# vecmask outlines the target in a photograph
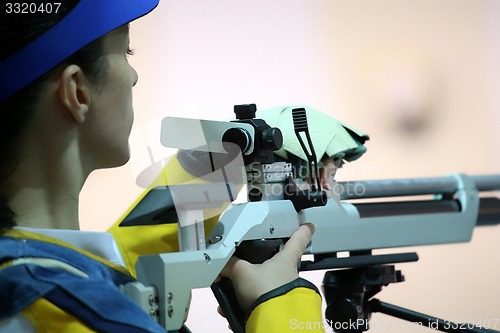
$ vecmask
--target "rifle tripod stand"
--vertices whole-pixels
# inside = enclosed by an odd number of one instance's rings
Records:
[[[327,306],[325,313],[326,321],[335,332],[346,333],[359,333],[368,331],[370,327],[369,322],[372,313],[377,312],[405,320],[417,325],[444,332],[464,332],[493,333],[498,331],[482,328],[466,323],[455,323],[383,302],[373,297],[384,287],[392,283],[403,282],[404,278],[401,271],[397,271],[392,263],[418,261],[417,253],[407,253],[384,255],[371,255],[371,251],[352,253],[350,257],[340,258],[329,256],[319,257],[315,256],[314,262],[302,262],[301,271],[326,268],[345,268],[343,269],[327,271],[324,277],[322,286]]]

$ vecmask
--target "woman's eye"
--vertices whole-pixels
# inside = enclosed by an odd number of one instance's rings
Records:
[[[130,56],[134,55],[134,49],[128,48],[126,52],[127,55]]]

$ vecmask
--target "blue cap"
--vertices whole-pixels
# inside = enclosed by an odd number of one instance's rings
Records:
[[[6,59],[0,62],[0,101],[8,97],[26,86],[67,58],[84,46],[111,31],[148,13],[158,5],[159,0],[81,0],[63,19],[44,33],[34,41]]]

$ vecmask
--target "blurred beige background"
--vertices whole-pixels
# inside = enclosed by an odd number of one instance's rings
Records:
[[[157,10],[144,19],[132,24],[131,44],[137,53],[130,59],[140,76],[135,92],[136,120],[131,138],[132,160],[123,168],[94,172],[82,192],[81,221],[83,230],[104,230],[117,219],[143,190],[134,184],[136,177],[146,166],[170,153],[159,145],[159,121],[166,115],[210,119],[230,119],[234,104],[255,103],[260,109],[285,104],[308,104],[370,134],[367,154],[358,161],[345,165],[337,178],[344,180],[437,176],[458,172],[470,174],[500,173],[499,137],[500,123],[500,2],[493,0],[426,0],[414,1],[392,0],[239,0],[163,0]],[[447,319],[495,325],[500,331],[500,227],[476,228],[472,242],[465,244],[418,247],[420,262],[398,265],[406,277],[406,282],[389,286],[377,296],[382,300]],[[194,332],[229,332],[226,322],[216,314],[216,304],[209,290],[195,291],[188,324]],[[371,332],[428,331],[375,313]],[[324,271],[303,275],[320,286]]]

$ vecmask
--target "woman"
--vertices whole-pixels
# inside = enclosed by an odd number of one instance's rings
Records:
[[[165,332],[162,328],[135,304],[120,293],[118,286],[133,280],[133,276],[122,266],[124,255],[116,252],[111,234],[79,232],[78,195],[88,175],[95,169],[121,166],[129,160],[128,138],[133,121],[132,90],[139,76],[126,59],[130,55],[128,23],[154,9],[159,0],[72,0],[59,3],[37,2],[37,6],[20,7],[3,2],[0,23],[0,149],[2,163],[0,167],[0,229],[0,332]],[[235,284],[239,303],[248,310],[246,332],[272,332],[297,331],[297,324],[292,329],[289,322],[321,322],[319,293],[310,283],[297,277],[296,264],[310,240],[313,228],[303,225],[292,237],[283,251],[262,265],[255,265],[233,258],[222,273]]]

